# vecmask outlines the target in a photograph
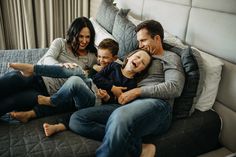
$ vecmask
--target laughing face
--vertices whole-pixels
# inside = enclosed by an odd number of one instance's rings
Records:
[[[98,49],[97,60],[99,65],[101,65],[103,67],[107,66],[109,64],[117,59],[117,56],[114,56],[110,50],[108,49],[100,49],[102,48]]]
[[[146,51],[142,50],[139,50],[133,54],[126,59],[128,60],[126,65],[125,68],[127,70],[134,73],[138,73],[144,70],[149,64],[151,60],[151,56]]]
[[[79,50],[83,50],[89,45],[90,41],[90,31],[88,27],[84,27],[80,32],[77,37],[77,41],[79,45],[77,46],[79,46]]]
[[[152,38],[150,34],[149,34],[147,29],[142,29],[137,32],[137,39],[139,43],[139,48],[142,49],[149,51],[151,54],[152,55],[157,55],[160,50],[159,44],[160,46],[161,44],[161,39],[159,35],[156,35],[156,36]]]

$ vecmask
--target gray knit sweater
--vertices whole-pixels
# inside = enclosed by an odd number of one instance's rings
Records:
[[[96,58],[95,53],[93,53],[89,52],[87,56],[83,56],[75,57],[73,53],[67,51],[66,46],[66,40],[62,38],[56,38],[51,44],[48,51],[46,53],[38,62],[37,64],[44,65],[53,65],[61,63],[76,63],[82,67],[83,69],[87,67],[90,68],[96,63]],[[66,80],[67,79],[62,79],[46,77],[43,77],[43,79],[49,94],[51,95],[58,91],[62,85],[63,85]]]
[[[147,77],[140,82],[139,82],[138,86],[141,87],[141,97],[147,97],[165,99],[173,106],[173,102],[174,98],[180,96],[184,86],[185,78],[182,66],[180,57],[176,54],[172,52],[168,51],[164,51],[164,55],[162,57],[154,56],[153,57],[153,61],[151,66],[148,71]]]

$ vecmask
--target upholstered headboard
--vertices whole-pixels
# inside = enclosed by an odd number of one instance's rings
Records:
[[[131,9],[130,13],[136,18],[140,20],[153,19],[161,22],[165,30],[176,36],[186,43],[194,46],[201,50],[219,58],[224,62],[219,88],[216,101],[213,107],[222,119],[222,129],[220,139],[222,144],[234,153],[236,150],[236,96],[236,45],[236,0],[137,0],[116,0],[117,6],[118,8]]]

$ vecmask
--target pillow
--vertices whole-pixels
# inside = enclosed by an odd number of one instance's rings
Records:
[[[203,59],[203,64],[205,72],[205,78],[203,82],[203,88],[199,98],[196,103],[196,104],[195,108],[201,111],[206,111],[210,109],[211,109],[214,104],[218,91],[219,83],[221,79],[221,74],[223,63],[221,60],[213,56],[201,51],[196,48],[191,48],[194,50],[198,52],[199,52]]]
[[[166,43],[175,47],[177,47],[183,49],[187,48],[189,46],[182,44],[184,43],[180,40],[182,39],[180,39],[176,36],[175,36],[172,34],[166,31],[164,31],[164,43]]]
[[[94,27],[95,31],[95,45],[98,46],[101,41],[107,38],[109,38],[115,40],[115,38],[109,33],[98,23],[97,22],[92,16],[90,19],[90,20]]]
[[[204,81],[206,77],[204,66],[203,61],[203,59],[199,52],[192,48],[192,52],[198,64],[199,74],[200,74],[199,79],[197,91],[196,96],[193,101],[193,105],[191,111],[189,112],[193,113],[198,100],[200,97],[203,89]]]
[[[125,9],[120,9],[117,15],[116,16],[113,29],[112,31],[112,35],[114,36],[116,40],[119,44],[119,50],[118,55],[122,60],[126,54],[127,55],[130,52],[138,48],[138,44],[135,30],[136,26],[130,21],[126,18],[127,15],[129,10]]]
[[[136,26],[142,22],[144,21],[142,21],[137,19],[132,16],[133,15],[128,14],[127,17],[128,20],[130,21]]]
[[[203,87],[203,82],[205,78],[205,71],[203,67],[203,63],[202,58],[199,52],[198,52],[193,49],[192,48],[190,54],[192,55],[184,53],[186,54],[184,55],[189,55],[191,56],[182,56],[182,51],[184,49],[188,48],[188,45],[183,44],[181,40],[175,36],[165,31],[164,44],[164,49],[177,53],[178,55],[183,57],[181,59],[181,60],[183,64],[183,58],[187,58],[190,57],[192,61],[189,63],[196,64],[197,68],[193,69],[195,75],[198,73],[196,73],[198,70],[199,75],[198,79],[198,83],[197,90],[195,90],[195,96],[188,95],[188,96],[185,94],[189,92],[188,89],[184,89],[182,93],[181,97],[185,97],[186,100],[185,100],[181,98],[177,99],[176,98],[174,111],[173,111],[175,118],[183,118],[191,116],[191,115],[194,111],[197,102],[201,94]],[[187,77],[191,77],[193,78],[198,76],[187,76],[190,75],[187,73],[185,68],[189,68],[187,67],[190,65],[192,64],[185,64],[183,67],[185,71],[185,75],[187,79],[191,79]],[[189,80],[185,82],[185,86],[192,86],[191,83],[193,81],[194,83],[194,80]],[[191,71],[188,72],[191,74]],[[190,67],[193,68],[195,67]],[[195,88],[197,87],[192,87]]]
[[[175,52],[181,56],[181,60],[183,68],[185,75],[185,82],[183,90],[180,97],[176,98],[174,102],[173,110],[173,114],[174,118],[184,118],[188,117],[193,113],[194,109],[194,98],[196,97],[199,83],[199,79],[200,77],[198,63],[194,56],[191,48],[189,47],[183,50],[175,47],[175,49],[169,49],[169,51],[171,51]],[[179,51],[176,50],[180,49],[179,50]]]
[[[96,15],[96,21],[104,28],[110,33],[111,33],[113,28],[115,17],[118,11],[118,7],[117,9],[113,4],[113,0],[102,0],[102,1],[98,9],[98,11]]]

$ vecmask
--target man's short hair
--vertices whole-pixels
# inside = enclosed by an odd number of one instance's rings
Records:
[[[142,29],[146,29],[152,38],[153,38],[157,35],[159,35],[161,39],[162,44],[163,43],[164,35],[164,31],[162,26],[158,21],[152,20],[147,20],[143,22],[138,25],[137,26],[135,31],[138,32]]]

